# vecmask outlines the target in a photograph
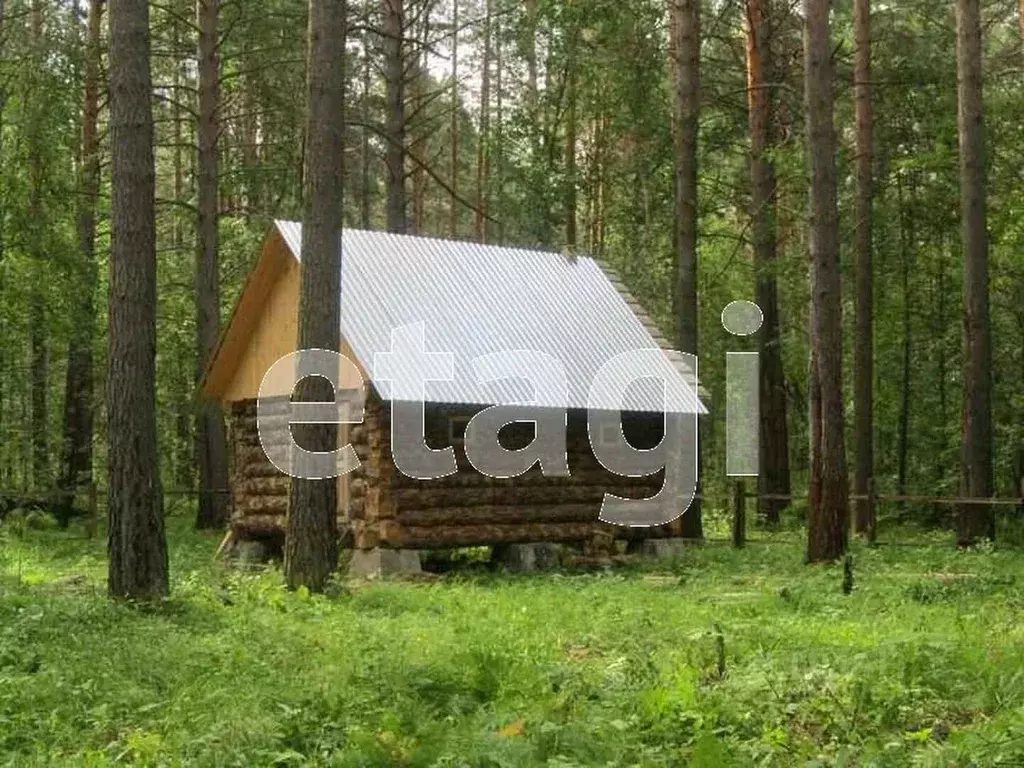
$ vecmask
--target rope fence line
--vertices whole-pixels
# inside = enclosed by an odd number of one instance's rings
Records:
[[[1024,497],[1016,498],[992,498],[986,499],[950,497],[936,497],[917,495],[903,495],[881,494],[873,495],[859,494],[852,494],[848,496],[850,501],[870,501],[892,503],[931,503],[944,504],[952,506],[971,505],[1006,506],[1024,506]],[[787,501],[805,501],[809,498],[806,494],[799,496],[780,494],[759,494],[755,492],[745,493],[746,498]]]
[[[1016,498],[984,498],[942,497],[908,494],[850,494],[848,498],[852,501],[873,501],[877,503],[925,503],[955,506],[972,505],[987,506],[1024,507],[1024,496]],[[40,494],[24,490],[8,490],[0,489],[0,499],[11,499],[23,502],[42,504],[53,502],[60,496],[60,491],[55,491],[49,494]],[[744,490],[744,499],[797,502],[809,500],[808,494],[797,495],[789,494],[764,494],[752,491],[748,492]],[[229,495],[234,492],[230,489],[164,489],[161,494],[168,496]],[[102,497],[108,496],[109,490],[88,485],[85,492]],[[693,498],[697,500],[712,500],[707,495],[695,494]]]
[[[914,494],[874,494],[874,480],[870,479],[868,494],[850,494],[848,498],[852,502],[867,501],[869,505],[869,518],[872,522],[866,537],[872,546],[918,547],[923,545],[896,541],[881,542],[877,541],[877,519],[875,507],[878,503],[940,504],[950,506],[978,505],[983,506],[1024,508],[1024,498],[975,498],[930,496]],[[747,538],[747,499],[794,502],[808,500],[810,495],[776,494],[764,494],[747,491],[745,479],[736,479],[732,491],[732,534],[730,539],[703,539],[704,544],[728,544],[736,548],[742,548],[748,544],[769,545],[782,542]],[[99,498],[109,496],[108,489],[99,489],[95,483],[85,485],[89,505],[85,512],[87,533],[91,539],[96,535],[100,518]],[[43,496],[26,496],[24,491],[8,492],[0,489],[0,502],[8,501],[14,503],[13,509],[22,504],[47,505],[57,503],[61,494],[60,489]],[[232,489],[188,489],[172,488],[161,491],[166,496],[197,497],[203,495],[231,495]],[[707,500],[703,494],[694,494],[693,500]]]
[[[1024,487],[1022,487],[1022,496],[1018,498],[986,498],[944,497],[913,494],[879,494],[875,492],[875,478],[868,478],[868,492],[864,494],[850,494],[848,497],[851,502],[867,502],[869,524],[866,533],[868,541],[875,545],[877,534],[877,504],[884,503],[938,504],[957,507],[970,506],[1008,507],[1024,509]],[[735,479],[732,495],[732,542],[734,547],[743,547],[746,542],[746,499],[786,501],[809,501],[809,494],[798,496],[790,494],[763,494],[756,492],[747,492],[745,479]]]
[[[58,489],[46,494],[42,494],[23,489],[17,490],[8,490],[0,489],[0,499],[11,499],[41,504],[52,502],[61,496],[62,492]],[[164,489],[161,493],[165,496],[173,495],[188,496],[213,495],[228,495],[234,492],[229,489]],[[105,497],[109,495],[108,489],[88,485],[84,485],[77,492],[94,493],[99,496]]]

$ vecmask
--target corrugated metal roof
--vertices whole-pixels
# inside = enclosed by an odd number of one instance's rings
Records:
[[[581,255],[573,259],[555,253],[345,228],[342,238],[342,332],[365,370],[373,375],[375,354],[390,351],[392,330],[421,322],[425,325],[425,347],[428,352],[450,352],[454,357],[454,380],[426,382],[426,400],[439,403],[491,405],[530,401],[534,396],[533,387],[520,379],[481,384],[474,373],[471,360],[489,353],[528,350],[549,354],[563,363],[568,380],[568,400],[544,393],[540,406],[585,410],[596,372],[608,361],[624,352],[661,348],[595,260]],[[662,351],[666,368],[674,373],[665,388],[650,378],[628,387],[623,410],[689,413],[706,413],[695,392],[696,375]],[[296,259],[301,254],[301,223],[277,220],[276,226]],[[590,402],[597,408],[616,410],[621,406],[609,391],[595,392]],[[372,381],[385,399],[391,394],[388,381]],[[626,378],[644,375],[642,371],[630,371]]]

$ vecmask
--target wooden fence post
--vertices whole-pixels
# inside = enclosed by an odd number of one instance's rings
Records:
[[[746,521],[745,507],[746,497],[745,484],[743,480],[737,480],[734,487],[734,509],[732,538],[734,547],[741,548],[745,546]]]
[[[867,507],[869,524],[867,533],[868,543],[873,546],[876,543],[877,533],[877,496],[875,482],[874,476],[872,476],[867,479]]]

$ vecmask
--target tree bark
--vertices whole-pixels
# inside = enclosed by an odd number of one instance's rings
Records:
[[[457,238],[459,229],[458,224],[459,218],[458,181],[459,137],[459,118],[461,107],[460,91],[458,78],[459,32],[459,0],[452,0],[452,62],[451,66],[452,92],[450,114],[450,151],[449,184],[451,191],[449,214],[449,233],[452,238]]]
[[[370,30],[372,18],[370,8],[370,3],[366,1],[363,22],[365,27],[362,37],[362,62],[361,105],[363,125],[361,133],[360,154],[360,217],[361,227],[365,230],[371,229],[372,194],[371,189],[371,152],[370,147],[371,123],[372,58],[370,48],[371,43]]]
[[[982,89],[982,36],[979,0],[956,0],[958,85],[958,125],[960,158],[961,230],[964,268],[963,287],[964,322],[963,349],[963,412],[961,454],[962,468],[962,495],[967,498],[989,498],[993,491],[992,425],[991,418],[991,351],[989,305],[989,274],[986,211],[985,145]],[[981,538],[995,538],[995,521],[992,508],[980,505],[964,505],[959,511],[957,521],[957,543],[968,547]]]
[[[150,69],[149,4],[144,0],[110,0],[109,108],[112,157],[111,234],[107,407],[109,450],[108,462],[109,524],[109,593],[115,597],[155,599],[168,594],[168,564],[157,448],[155,359],[156,355],[156,244],[152,93]]]
[[[424,7],[422,11],[423,16],[420,34],[420,49],[417,53],[413,76],[413,114],[418,116],[418,120],[422,122],[427,98],[428,72],[428,55],[430,28],[428,7]],[[422,235],[426,233],[428,175],[424,166],[420,163],[415,163],[412,172],[412,185],[413,233]],[[421,126],[415,133],[415,138],[412,143],[412,151],[414,156],[422,160],[426,159],[428,152],[428,135],[425,128]]]
[[[193,372],[187,371],[176,374],[175,414],[175,428],[174,475],[177,488],[192,489],[194,485],[195,452],[197,445],[193,428],[192,389]],[[182,78],[185,62],[175,62],[172,83],[173,101],[171,105],[174,139],[173,168],[174,201],[179,202],[185,201],[185,172],[183,158],[184,137],[182,127],[183,118],[182,101],[184,92]],[[172,246],[176,256],[185,252],[185,239],[181,212],[176,205],[171,212],[172,220]],[[180,34],[176,28],[174,37],[175,51],[180,50]]]
[[[939,450],[936,455],[937,460],[935,466],[936,480],[941,481],[945,474],[946,469],[943,457],[948,444],[945,428],[948,423],[947,380],[947,353],[944,335],[947,325],[947,309],[946,252],[945,243],[940,244],[937,281],[938,302],[937,311],[937,325],[935,336],[938,348],[936,356],[939,406]]]
[[[546,116],[542,107],[538,55],[538,41],[545,32],[540,23],[540,6],[538,0],[524,0],[527,27],[523,54],[527,67],[527,79],[524,97],[525,101],[529,151],[532,165],[541,169],[541,177],[531,181],[530,193],[531,199],[527,215],[534,244],[546,246],[553,245],[555,239],[554,226],[557,220],[552,215],[552,206],[549,192],[542,180],[551,176],[555,172],[556,146],[549,133]],[[544,75],[545,85],[548,81],[551,61],[549,53]]]
[[[245,198],[247,209],[257,215],[263,215],[265,211],[264,198],[263,171],[261,167],[261,107],[257,78],[251,75],[246,75],[243,82],[243,114],[240,119],[243,146],[242,148],[243,164],[245,172]]]
[[[0,434],[6,434],[7,423],[5,406],[8,398],[8,393],[5,383],[7,371],[7,350],[0,344]],[[0,301],[5,301],[3,276],[5,272],[3,265],[6,255],[6,195],[0,195]],[[0,82],[0,158],[3,158],[4,138],[4,126],[7,101],[6,83]],[[5,0],[0,0],[0,60],[4,59],[7,36]],[[10,469],[10,450],[5,450],[0,453],[0,483],[8,487]],[[6,318],[0,315],[0,338],[7,338]]]
[[[855,42],[855,65],[854,84],[856,123],[856,200],[855,205],[856,233],[855,237],[856,331],[854,362],[855,415],[855,465],[854,492],[859,496],[867,496],[869,480],[874,476],[873,434],[873,114],[871,78],[871,15],[870,0],[856,0],[854,10]],[[867,500],[858,500],[855,505],[855,531],[860,534],[872,535],[875,529],[874,508]]]
[[[493,171],[494,179],[493,186],[496,203],[492,203],[492,207],[496,207],[500,216],[504,199],[504,108],[504,66],[501,23],[502,16],[500,14],[495,25],[494,44],[495,54],[495,83],[494,88],[495,96],[494,143],[495,156],[493,160]],[[504,218],[492,223],[496,230],[493,238],[497,244],[503,245],[505,241]]]
[[[897,470],[897,495],[905,495],[907,490],[907,475],[909,448],[909,434],[911,399],[912,353],[911,297],[910,282],[911,263],[916,245],[916,237],[913,224],[913,211],[909,209],[904,197],[902,179],[897,175],[896,183],[899,211],[901,279],[903,306],[902,311],[903,334],[902,388],[898,429]],[[911,196],[913,200],[914,190],[912,186]]]
[[[603,237],[605,217],[604,209],[606,178],[606,170],[608,162],[608,150],[606,137],[608,116],[603,109],[594,121],[594,148],[592,168],[592,189],[591,193],[593,213],[590,222],[590,249],[593,254],[599,257],[603,257]]]
[[[567,100],[565,154],[565,227],[566,246],[570,251],[575,250],[577,243],[577,104],[578,101],[575,51],[573,50],[569,59],[567,77]]]
[[[46,335],[47,323],[46,297],[43,292],[45,249],[43,243],[43,165],[42,130],[44,111],[44,95],[34,87],[30,95],[28,136],[29,186],[28,214],[29,220],[29,240],[35,274],[30,291],[30,337],[31,357],[30,368],[32,444],[32,478],[36,490],[48,489],[50,485],[48,398],[49,376],[49,352]],[[42,0],[32,0],[30,15],[32,61],[31,65],[38,72],[43,69],[45,57],[43,35]]]
[[[778,267],[776,208],[776,171],[770,153],[774,146],[774,96],[772,82],[774,75],[771,48],[772,25],[771,0],[747,0],[747,59],[749,124],[751,143],[752,227],[756,276],[756,300],[764,316],[760,334],[760,458],[759,493],[763,496],[787,496],[791,493],[786,392],[781,350],[781,339],[776,272]],[[758,504],[760,517],[770,525],[776,525],[788,504],[784,500],[760,498]]]
[[[340,335],[341,245],[343,198],[346,0],[310,0],[309,55],[308,169],[303,220],[298,339],[298,348],[339,351]],[[311,480],[292,478],[285,548],[285,575],[289,589],[304,586],[314,591],[322,591],[338,562],[338,488],[337,479]],[[338,448],[337,424],[304,424],[293,427],[296,442],[307,450],[327,452]],[[299,382],[294,399],[301,401],[334,401],[332,385],[321,377],[307,377]]]
[[[93,398],[94,394],[93,341],[96,322],[95,295],[98,279],[95,254],[96,218],[100,181],[100,166],[98,136],[99,96],[99,73],[101,62],[101,31],[103,0],[91,0],[89,5],[85,51],[84,90],[81,135],[81,193],[77,221],[77,226],[81,259],[79,281],[78,302],[73,308],[72,338],[69,343],[64,416],[64,438],[62,452],[60,487],[63,503],[70,507],[76,490],[92,482]]]
[[[1019,512],[1024,515],[1024,438],[1020,438],[1016,458],[1015,481],[1015,492],[1023,501]],[[1024,0],[1020,0],[1018,14],[1022,62],[1024,68]],[[1020,320],[1019,324],[1021,334],[1019,338],[1024,339],[1024,284],[1020,288],[1020,299],[1017,305],[1020,312],[1018,316]],[[1022,352],[1022,365],[1024,365],[1024,352]],[[1023,375],[1020,381],[1024,381]]]
[[[198,206],[195,285],[197,326],[196,381],[201,381],[218,343],[220,335],[220,297],[218,209],[219,168],[218,111],[220,107],[220,64],[217,41],[220,0],[197,0],[198,52],[198,188]],[[223,492],[228,486],[226,433],[221,409],[216,402],[205,400],[198,405],[196,413],[196,453],[198,461],[200,493],[196,524],[197,529],[217,529],[226,526],[230,513],[230,497]]]
[[[538,21],[539,5],[538,0],[525,0],[525,9],[528,25],[525,56],[527,67],[527,89],[526,96],[528,113],[535,127],[537,123],[539,102],[538,67],[536,42],[538,30]]]
[[[842,301],[840,281],[835,129],[829,20],[830,0],[804,0],[805,101],[811,206],[812,379],[818,396],[816,425],[813,419],[812,466],[818,477],[818,491],[809,511],[808,562],[836,561],[846,551],[849,523],[847,463],[845,454],[843,398]]]
[[[385,59],[386,111],[385,131],[386,135],[385,159],[387,180],[386,188],[386,224],[388,232],[407,233],[407,200],[405,178],[405,152],[406,130],[405,107],[405,60],[403,40],[405,25],[403,0],[382,0],[383,17],[382,28],[382,45]]]
[[[698,183],[697,153],[700,101],[700,0],[672,0],[670,24],[671,36],[670,53],[673,76],[675,229],[674,234],[674,306],[676,322],[676,341],[680,351],[694,355],[698,354],[697,246],[698,209],[697,205]],[[703,539],[701,502],[696,497],[682,518],[682,533],[685,538]],[[698,444],[698,479],[700,474],[702,452]]]
[[[480,109],[479,129],[477,150],[475,227],[475,236],[478,241],[484,243],[488,241],[488,224],[490,159],[489,155],[490,111],[491,31],[491,0],[484,0],[485,8],[483,40]]]

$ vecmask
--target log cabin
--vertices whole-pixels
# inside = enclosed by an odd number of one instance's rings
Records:
[[[341,326],[338,346],[359,371],[341,373],[339,400],[363,405],[363,422],[340,426],[341,445],[351,444],[361,463],[357,470],[339,478],[339,531],[354,549],[434,550],[468,546],[606,541],[679,537],[680,522],[648,529],[605,525],[598,518],[604,494],[643,499],[658,493],[664,473],[639,478],[611,474],[595,457],[588,435],[587,410],[593,378],[602,364],[616,355],[640,349],[661,351],[686,397],[679,409],[706,414],[696,376],[688,360],[673,349],[612,270],[586,256],[348,229],[342,235]],[[275,550],[282,546],[288,508],[290,479],[267,458],[257,427],[257,395],[288,406],[291,391],[260,391],[266,372],[281,358],[297,350],[301,224],[278,220],[267,236],[201,384],[201,396],[221,402],[226,414],[231,444],[232,541],[259,541]],[[477,472],[461,449],[469,418],[488,406],[532,401],[529,383],[502,381],[484,387],[473,373],[472,361],[485,354],[524,349],[537,350],[562,362],[567,380],[566,392],[544,405],[564,412],[569,477],[547,477],[538,465],[515,478],[496,479]],[[454,447],[458,472],[437,480],[416,480],[398,471],[392,457],[388,382],[375,378],[374,355],[388,351],[393,329],[423,322],[426,348],[453,353],[453,380],[426,382],[424,438],[430,448]],[[638,449],[657,445],[664,427],[664,391],[629,389],[634,402],[621,409],[622,435]],[[520,421],[499,431],[499,444],[514,451],[532,443],[534,424]]]

